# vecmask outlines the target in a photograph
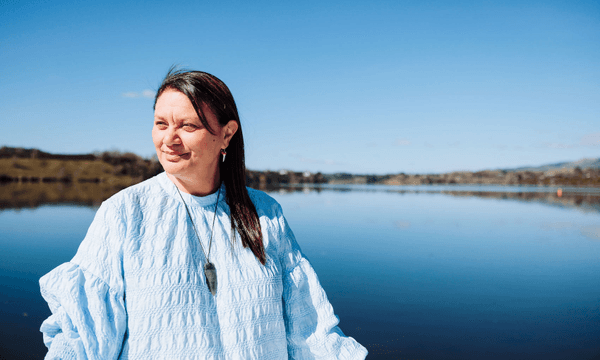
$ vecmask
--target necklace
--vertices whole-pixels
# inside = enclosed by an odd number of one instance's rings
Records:
[[[209,242],[208,255],[204,250],[203,246],[197,231],[191,215],[186,203],[178,187],[175,186],[181,198],[186,210],[187,215],[192,223],[194,231],[199,242],[203,253],[206,259],[206,263],[204,266],[204,273],[206,281],[208,288],[213,296],[216,294],[217,288],[217,283],[216,268],[213,263],[210,262],[210,254],[212,243],[212,239],[214,226],[219,199],[221,188],[221,186],[219,186],[213,219]]]

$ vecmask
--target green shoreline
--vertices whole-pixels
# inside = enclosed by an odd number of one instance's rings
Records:
[[[145,159],[133,153],[105,152],[96,154],[68,155],[51,154],[35,149],[3,147],[0,150],[0,183],[99,183],[115,187],[125,187],[147,179],[161,172],[163,168],[156,159]],[[250,187],[265,188],[282,184],[374,184],[397,185],[458,184],[515,185],[600,187],[600,168],[584,168],[574,167],[542,171],[524,170],[519,171],[489,170],[474,172],[467,171],[438,174],[415,174],[359,175],[345,173],[329,174],[287,171],[265,171],[247,170],[247,182]]]
[[[0,152],[0,210],[11,209],[34,208],[45,205],[68,204],[84,206],[99,206],[101,202],[124,188],[149,178],[163,171],[157,159],[144,159],[132,153],[106,152],[97,154],[73,155],[57,155],[31,149],[1,147]],[[260,190],[293,192],[307,190],[302,184],[313,184],[309,191],[348,191],[320,188],[320,184],[376,184],[399,185],[456,184],[511,185],[515,186],[526,185],[565,187],[600,187],[600,169],[594,168],[585,169],[573,168],[542,171],[504,171],[458,172],[439,174],[412,175],[408,174],[379,175],[328,174],[285,171],[247,171],[247,185]],[[441,191],[450,196],[466,196],[545,203],[551,205],[573,207],[600,212],[600,195],[577,193],[566,191],[560,195],[555,192],[536,193],[471,191]],[[407,192],[400,189],[391,192]]]

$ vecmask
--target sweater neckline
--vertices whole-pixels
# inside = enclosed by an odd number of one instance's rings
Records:
[[[181,195],[185,201],[188,205],[205,207],[216,204],[217,199],[219,193],[218,189],[214,193],[204,196],[197,196],[189,194],[185,192],[181,191]],[[165,172],[161,172],[157,177],[160,184],[165,190],[168,194],[178,200],[181,199],[178,194],[176,186],[169,178]],[[225,197],[226,190],[224,185],[222,182],[220,192],[219,201],[222,201]]]

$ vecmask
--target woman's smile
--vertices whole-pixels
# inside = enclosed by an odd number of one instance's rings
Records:
[[[161,151],[167,156],[166,158],[167,160],[172,161],[179,161],[177,160],[184,158],[182,159],[188,160],[190,157],[190,153],[188,152],[186,153],[170,151]]]

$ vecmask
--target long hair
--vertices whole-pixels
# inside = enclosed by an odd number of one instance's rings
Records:
[[[156,94],[154,105],[162,93],[168,89],[176,90],[186,95],[192,104],[201,122],[208,131],[215,135],[215,129],[211,128],[202,110],[203,103],[209,108],[218,120],[220,125],[224,126],[231,120],[235,120],[238,125],[238,129],[231,139],[228,146],[226,160],[220,163],[220,175],[226,189],[226,200],[230,208],[230,214],[232,230],[232,239],[238,231],[243,247],[249,247],[258,260],[264,265],[266,260],[260,223],[256,209],[249,196],[246,186],[246,175],[242,129],[235,101],[229,89],[220,79],[206,72],[179,70],[172,67],[162,82]]]

